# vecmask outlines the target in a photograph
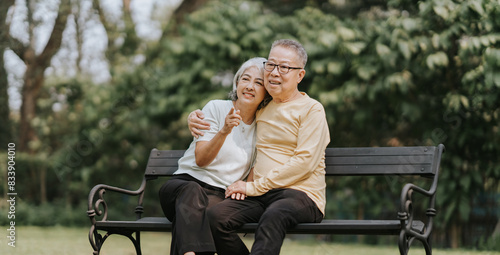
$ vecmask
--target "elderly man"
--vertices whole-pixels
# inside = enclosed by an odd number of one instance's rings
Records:
[[[208,214],[218,255],[250,254],[248,249],[234,230],[247,222],[258,222],[254,243],[251,250],[252,255],[262,254],[264,255],[279,254],[287,229],[299,223],[310,222],[319,222],[323,219],[325,204],[325,150],[330,140],[328,127],[323,106],[318,102],[299,90],[298,85],[307,73],[304,69],[307,61],[307,54],[301,43],[287,39],[274,41],[269,54],[268,61],[264,62],[264,85],[274,100],[256,114],[257,131],[256,146],[257,153],[253,171],[246,182],[242,181],[235,182],[226,189],[226,197],[231,197],[209,209]]]

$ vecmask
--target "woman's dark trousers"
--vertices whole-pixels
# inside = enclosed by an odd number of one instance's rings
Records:
[[[166,217],[173,223],[171,247],[170,255],[181,255],[192,250],[198,254],[212,254],[216,251],[210,228],[206,211],[208,208],[224,200],[224,190],[203,183],[188,175],[180,175],[172,178],[165,183],[160,189],[159,194],[161,207]]]

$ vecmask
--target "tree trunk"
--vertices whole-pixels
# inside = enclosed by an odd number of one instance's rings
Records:
[[[451,229],[450,244],[450,248],[455,249],[459,248],[460,239],[461,235],[461,227],[456,224],[452,224]]]
[[[20,134],[19,149],[20,151],[33,152],[35,148],[30,147],[30,142],[38,140],[35,130],[30,123],[36,117],[36,102],[40,92],[40,90],[43,85],[43,71],[45,70],[36,65],[36,60],[33,49],[29,49],[25,57],[27,62],[26,66],[27,68],[25,73],[24,82],[21,95],[22,99],[20,125]]]
[[[9,27],[6,23],[6,19],[9,8],[14,4],[14,0],[2,0],[0,3],[0,123],[2,123],[0,126],[0,151],[5,150],[8,143],[13,142],[11,122],[9,117],[10,113],[9,107],[8,86],[7,71],[6,73],[5,64],[3,58],[5,51],[8,47],[7,43],[9,40]]]
[[[32,125],[32,121],[36,116],[36,105],[42,88],[44,83],[44,72],[50,65],[50,61],[60,48],[62,41],[62,35],[67,23],[67,19],[71,11],[71,7],[70,0],[61,0],[57,16],[54,23],[54,26],[46,45],[41,54],[37,56],[33,47],[35,38],[33,31],[35,27],[34,21],[32,17],[33,12],[30,0],[27,4],[28,12],[29,31],[31,43],[27,46],[19,47],[14,47],[14,51],[24,62],[26,66],[26,70],[24,76],[24,82],[22,90],[22,100],[20,116],[19,139],[18,149],[29,154],[35,154],[38,148],[34,146],[31,142],[37,141],[38,137],[36,131]],[[45,191],[46,187],[45,178],[46,170],[32,169],[31,176],[37,176],[41,191],[40,198],[42,202],[47,200]]]
[[[10,142],[15,142],[11,139],[13,139],[11,130],[11,122],[9,117],[10,113],[9,107],[8,86],[7,73],[4,66],[5,64],[3,60],[3,55],[5,48],[2,49],[0,49],[0,65],[0,124],[1,122],[0,129],[0,151],[3,151],[7,149],[7,144]]]
[[[210,0],[183,0],[173,13],[171,18],[169,22],[162,32],[162,36],[160,37],[159,44],[162,44],[163,40],[167,40],[171,36],[178,36],[178,26],[185,22],[185,17],[191,13],[195,11],[208,2]],[[161,48],[157,47],[156,51],[151,53],[150,56],[156,56],[160,53],[156,52]]]
[[[49,67],[52,57],[56,54],[60,47],[62,42],[62,35],[66,25],[68,16],[71,10],[70,0],[62,0],[60,4],[57,17],[56,17],[54,26],[46,46],[40,55],[36,56],[35,52],[32,46],[34,43],[29,44],[22,58],[26,65],[26,71],[24,77],[24,84],[22,90],[22,99],[20,125],[19,144],[19,150],[34,154],[34,149],[29,147],[30,142],[38,140],[35,130],[32,126],[31,122],[36,116],[36,103],[40,95],[40,91],[43,86],[44,80],[44,70]],[[34,24],[29,24],[30,34],[33,35]],[[28,9],[31,8],[28,2]],[[29,9],[28,13],[33,13]],[[32,36],[30,40],[35,40]],[[31,21],[33,19],[27,18]]]
[[[123,21],[125,25],[123,29],[109,21],[106,14],[101,6],[101,2],[98,0],[93,0],[92,2],[94,10],[98,13],[101,22],[105,29],[108,40],[107,46],[105,54],[111,68],[115,67],[117,65],[123,64],[119,55],[128,56],[135,54],[140,45],[140,38],[138,38],[135,28],[135,23],[133,22],[130,7],[130,0],[122,0]],[[117,39],[123,39],[121,44],[117,44]],[[112,70],[111,73],[115,73]]]
[[[208,1],[209,0],[183,0],[182,2],[174,12],[172,19],[173,20],[175,21],[175,25],[178,26],[178,25],[183,23],[186,15],[190,14],[198,9]]]
[[[40,169],[40,200],[42,204],[46,204],[48,200],[47,199],[47,186],[46,179],[47,173],[47,169],[45,166]]]
[[[80,18],[82,14],[82,4],[79,0],[75,3],[75,10],[73,14],[74,21],[75,25],[76,35],[76,41],[77,55],[76,64],[77,76],[83,75],[82,74],[81,62],[83,57],[83,52],[82,48],[83,44],[83,32],[82,30],[83,28],[80,23]]]

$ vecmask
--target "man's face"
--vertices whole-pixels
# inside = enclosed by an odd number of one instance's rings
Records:
[[[298,89],[298,83],[301,81],[305,74],[305,69],[291,69],[285,74],[279,71],[277,65],[271,72],[267,71],[264,72],[265,87],[274,100],[278,101],[289,99]],[[275,46],[269,53],[268,62],[274,64],[281,66],[294,67],[302,67],[302,65],[297,54],[294,50],[279,46]]]

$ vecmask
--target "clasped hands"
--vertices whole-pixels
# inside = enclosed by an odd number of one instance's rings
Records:
[[[231,199],[242,200],[244,200],[246,196],[246,182],[240,180],[234,183],[227,187],[225,194],[225,196],[226,198],[231,197]]]

